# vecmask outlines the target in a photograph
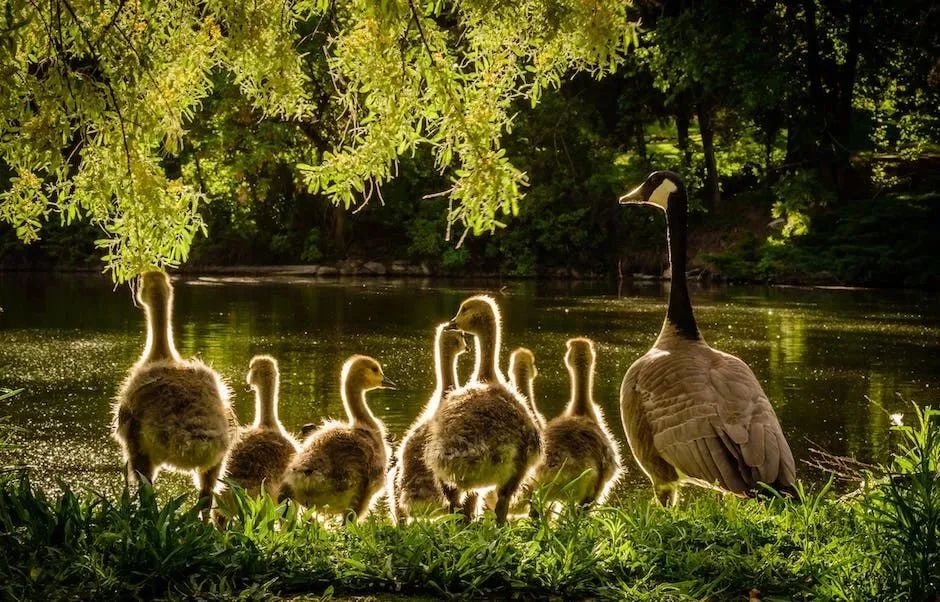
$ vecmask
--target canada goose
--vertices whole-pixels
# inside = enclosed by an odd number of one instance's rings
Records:
[[[608,430],[601,411],[593,399],[593,379],[595,363],[595,350],[591,340],[584,338],[573,338],[568,341],[565,362],[571,381],[570,399],[563,413],[548,422],[543,432],[543,455],[536,466],[532,484],[526,488],[542,487],[545,501],[563,501],[585,505],[604,500],[619,471],[620,463],[618,446]]]
[[[122,446],[130,478],[140,475],[151,484],[162,466],[193,472],[205,517],[211,508],[212,493],[221,470],[226,453],[237,437],[237,423],[229,402],[229,391],[219,375],[197,359],[182,359],[175,348],[172,333],[172,312],[173,290],[167,275],[159,271],[149,271],[141,276],[137,298],[146,311],[148,332],[147,341],[143,354],[129,372],[119,391],[114,409],[113,433]]]
[[[404,520],[411,516],[429,515],[456,506],[457,501],[453,498],[454,492],[443,485],[426,464],[424,457],[429,431],[428,422],[438,407],[442,396],[457,387],[457,361],[459,356],[467,350],[467,344],[462,332],[445,329],[446,323],[437,327],[435,335],[435,355],[436,389],[421,414],[404,437],[397,451],[397,461],[389,476],[389,505],[396,521]]]
[[[621,204],[642,203],[654,205],[665,211],[672,280],[666,317],[659,335],[652,348],[632,365],[625,375],[621,389],[622,419],[631,449],[639,465],[651,480],[658,499],[664,506],[677,503],[679,483],[687,481],[744,495],[754,493],[760,481],[788,491],[796,481],[794,460],[773,408],[750,368],[739,358],[711,348],[700,335],[694,316],[686,280],[687,195],[681,178],[673,172],[659,171],[650,175],[644,183],[619,199]]]
[[[226,464],[226,477],[244,488],[249,495],[256,496],[263,490],[272,497],[276,497],[285,471],[296,453],[298,444],[284,429],[278,418],[277,409],[278,403],[279,373],[277,361],[271,356],[259,355],[251,359],[246,381],[255,391],[256,405],[254,422],[251,428],[243,432],[231,451]]]
[[[537,426],[541,429],[547,424],[544,417],[539,411],[535,400],[534,389],[534,380],[539,375],[535,363],[535,356],[528,348],[520,347],[513,351],[510,358],[509,370],[511,382],[518,392],[524,396],[529,410],[534,418]]]
[[[396,387],[385,375],[379,363],[370,357],[355,354],[344,363],[341,376],[342,398],[348,421],[327,421],[306,439],[286,471],[279,494],[279,499],[291,498],[324,514],[342,515],[348,519],[351,512],[357,520],[365,514],[384,485],[390,451],[386,442],[384,425],[372,413],[366,403],[366,391],[382,388],[391,389]]]
[[[511,498],[539,456],[541,444],[538,429],[522,398],[513,387],[507,385],[498,365],[501,329],[499,311],[494,300],[487,296],[475,296],[463,302],[455,318],[449,323],[448,328],[463,330],[476,337],[476,366],[470,384],[446,394],[430,422],[430,433],[425,454],[426,462],[441,481],[463,494],[493,487],[497,490],[496,519],[499,524],[505,523]]]

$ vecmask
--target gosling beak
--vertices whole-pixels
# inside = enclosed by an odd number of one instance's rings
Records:
[[[462,336],[465,346],[468,347],[471,345],[472,341],[472,335],[464,331],[463,333],[462,331]]]
[[[381,388],[386,389],[396,390],[397,386],[392,380],[387,377],[383,376],[381,383]]]
[[[644,190],[644,184],[641,184],[629,192],[619,198],[618,200],[621,205],[628,204],[645,203],[646,201]]]
[[[446,331],[452,331],[459,330],[456,323],[456,319],[452,319],[444,326],[443,330]]]

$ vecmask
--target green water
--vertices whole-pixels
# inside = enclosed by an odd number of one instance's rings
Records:
[[[485,283],[373,280],[343,282],[279,279],[228,279],[203,277],[176,281],[175,334],[182,355],[197,355],[220,371],[230,382],[238,415],[244,423],[252,420],[253,400],[243,381],[252,354],[271,353],[281,361],[281,419],[290,431],[326,416],[343,416],[337,389],[340,365],[353,352],[376,356],[400,389],[371,393],[369,403],[397,439],[421,409],[433,387],[431,340],[435,325],[452,317],[463,297],[479,292],[494,293],[504,310],[503,366],[513,348],[524,344],[535,352],[540,375],[535,385],[539,406],[550,417],[567,402],[567,373],[562,362],[567,337],[581,335],[594,339],[599,349],[595,396],[604,408],[613,432],[622,437],[618,405],[619,385],[626,369],[653,343],[662,321],[668,285],[654,283],[617,289],[616,283]],[[798,461],[807,458],[811,442],[837,454],[852,454],[863,460],[883,460],[889,448],[890,413],[908,411],[904,399],[940,405],[940,310],[937,296],[925,293],[756,287],[723,287],[692,290],[701,331],[710,344],[748,361],[775,406]],[[121,485],[119,448],[109,436],[109,406],[120,381],[143,347],[144,322],[126,287],[115,290],[100,277],[0,274],[0,387],[25,387],[24,394],[0,403],[0,416],[9,415],[20,450],[0,455],[0,464],[31,465],[34,480],[52,487],[60,478],[75,486],[112,490]],[[624,488],[645,484],[630,459]],[[813,481],[821,476],[801,465],[797,470]],[[465,375],[473,361],[467,353],[461,366]]]

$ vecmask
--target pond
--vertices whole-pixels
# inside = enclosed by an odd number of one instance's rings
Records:
[[[663,318],[669,283],[643,282],[618,287],[617,282],[468,282],[372,280],[337,281],[279,278],[227,278],[206,276],[176,279],[175,336],[181,355],[197,355],[220,371],[230,382],[237,412],[243,423],[252,421],[253,398],[243,381],[251,355],[270,352],[280,360],[282,377],[280,415],[289,431],[324,417],[343,415],[338,389],[340,365],[352,353],[366,353],[379,359],[400,390],[373,392],[369,398],[373,411],[385,422],[392,438],[400,438],[433,389],[432,338],[435,325],[452,317],[463,298],[479,291],[494,294],[504,310],[503,366],[511,349],[524,344],[535,352],[539,371],[535,394],[545,415],[555,416],[567,401],[568,383],[563,358],[567,338],[579,335],[594,338],[598,351],[595,397],[604,409],[612,430],[622,439],[618,405],[619,386],[625,371],[654,342]],[[908,400],[937,405],[940,388],[940,306],[935,293],[783,287],[725,286],[692,290],[700,327],[709,344],[743,358],[752,368],[775,406],[798,461],[806,459],[813,445],[868,461],[887,458],[891,412],[909,412]],[[94,275],[0,274],[0,387],[25,387],[23,394],[0,403],[0,416],[9,416],[19,450],[0,453],[0,465],[24,464],[32,467],[33,480],[52,488],[61,480],[78,487],[112,492],[122,485],[119,448],[109,435],[110,404],[123,375],[140,353],[145,337],[142,312],[133,305],[129,290]],[[628,459],[624,489],[647,485],[632,461]],[[822,478],[801,463],[797,470],[810,481]],[[472,354],[465,354],[461,367],[464,375],[472,365]]]

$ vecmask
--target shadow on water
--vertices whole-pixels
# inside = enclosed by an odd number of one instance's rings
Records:
[[[514,346],[525,345],[535,351],[540,375],[536,383],[537,402],[549,417],[557,413],[567,400],[567,374],[562,361],[567,338],[578,335],[593,337],[599,347],[595,397],[603,406],[613,431],[620,434],[618,400],[620,380],[630,364],[650,347],[661,325],[668,284],[647,281],[624,286],[618,295],[616,282],[448,282],[424,280],[323,281],[291,278],[237,278],[195,277],[176,281],[175,336],[182,355],[198,355],[221,372],[231,385],[240,420],[251,421],[254,402],[243,380],[249,359],[255,353],[271,353],[281,361],[281,418],[289,430],[327,416],[342,416],[337,379],[344,358],[355,352],[377,357],[401,389],[370,394],[371,405],[397,439],[421,410],[433,386],[431,338],[435,324],[449,319],[465,296],[484,291],[497,297],[505,313],[503,363]],[[693,289],[699,323],[708,343],[748,361],[776,407],[797,458],[805,457],[809,439],[838,454],[853,454],[864,460],[881,460],[887,452],[889,413],[905,411],[904,398],[937,405],[940,385],[940,315],[936,295],[925,293],[741,286]],[[140,352],[144,339],[143,320],[126,287],[117,288],[97,276],[0,275],[0,386],[27,388],[21,396],[0,403],[0,415],[10,415],[22,447],[15,457],[0,457],[0,464],[21,463],[33,466],[36,479],[47,486],[59,478],[107,490],[120,485],[118,447],[108,436],[110,402],[124,373]],[[627,487],[644,482],[632,463],[628,464]],[[472,354],[466,354],[460,367],[463,375],[471,369]]]

